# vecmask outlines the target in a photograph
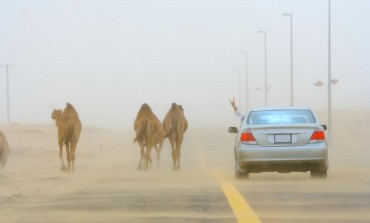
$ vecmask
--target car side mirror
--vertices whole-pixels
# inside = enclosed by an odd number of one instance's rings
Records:
[[[327,125],[320,125],[323,127],[324,131],[328,130],[327,129]]]
[[[238,131],[237,127],[229,127],[228,130],[229,133],[238,133]]]

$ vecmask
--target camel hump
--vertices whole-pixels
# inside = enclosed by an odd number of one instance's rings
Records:
[[[71,112],[74,113],[78,114],[77,113],[77,112],[73,105],[70,103],[66,103],[66,106],[63,112],[63,113],[67,113],[71,114]]]
[[[141,109],[140,107],[139,113],[144,112],[150,112],[151,114],[152,110],[151,108],[147,103],[143,103],[145,104],[142,104]]]
[[[70,103],[66,103],[66,107],[69,108],[70,108],[74,109],[73,105]]]

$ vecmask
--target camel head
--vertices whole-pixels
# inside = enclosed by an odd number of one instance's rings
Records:
[[[62,110],[60,109],[56,110],[58,109],[54,109],[51,115],[51,118],[57,121],[58,121],[60,116],[62,112]]]
[[[179,106],[175,103],[172,103],[171,107],[171,111],[172,109],[173,111],[178,109]]]
[[[184,110],[183,108],[182,105],[179,105],[175,103],[172,103],[171,109],[169,110],[176,111],[181,111],[183,114]]]

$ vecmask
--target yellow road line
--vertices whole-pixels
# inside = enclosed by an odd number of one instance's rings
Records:
[[[211,174],[217,181],[220,185],[231,207],[236,218],[238,223],[262,223],[258,217],[235,187],[230,183],[226,181],[220,172],[213,171]],[[192,141],[194,142],[202,168],[206,169],[206,166],[203,154],[202,154],[200,146],[193,134],[191,134]]]
[[[261,223],[260,219],[258,217],[248,204],[244,198],[232,184],[224,180],[221,173],[215,172],[213,172],[214,179],[215,178],[216,178],[220,185],[225,195],[226,196],[235,216],[236,216],[238,223]]]

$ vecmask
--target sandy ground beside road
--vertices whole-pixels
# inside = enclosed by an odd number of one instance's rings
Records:
[[[138,171],[137,167],[139,160],[139,146],[133,143],[134,131],[126,130],[108,130],[84,126],[77,149],[75,167],[75,173],[71,174],[60,171],[60,161],[58,157],[57,132],[55,125],[27,125],[15,124],[1,126],[1,130],[5,133],[12,150],[6,168],[0,171],[0,204],[1,222],[171,222],[175,221],[180,222],[234,222],[234,218],[226,200],[218,185],[206,171],[202,171],[196,151],[189,145],[190,139],[184,142],[184,146],[193,150],[184,153],[182,171],[172,171],[172,164],[169,145],[167,141],[161,153],[160,169],[156,167],[157,163],[155,151],[152,151],[153,169],[149,171]]]
[[[57,132],[55,125],[29,125],[23,124],[1,125],[1,129],[6,135],[12,150],[6,168],[0,171],[0,208],[1,222],[156,222],[236,222],[233,214],[218,184],[208,170],[223,172],[225,179],[233,183],[239,188],[246,188],[250,191],[266,192],[277,191],[297,191],[318,192],[333,191],[353,193],[358,192],[369,192],[370,176],[369,148],[370,138],[370,111],[355,112],[341,111],[333,115],[333,141],[330,147],[330,168],[328,181],[321,183],[310,180],[308,173],[277,174],[273,173],[259,174],[252,174],[249,181],[235,181],[233,174],[233,153],[232,148],[234,135],[227,133],[227,125],[208,128],[189,128],[183,147],[181,172],[173,171],[169,145],[167,141],[161,154],[160,169],[156,170],[156,156],[153,150],[153,171],[138,171],[139,151],[138,145],[133,144],[134,130],[110,130],[84,126],[76,155],[76,170],[74,174],[68,174],[60,171],[60,161],[58,157]],[[262,208],[260,213],[263,219],[285,214],[284,212],[276,213],[272,210]],[[261,206],[270,205],[268,198],[265,203],[257,203]],[[321,120],[325,124],[325,114]]]

